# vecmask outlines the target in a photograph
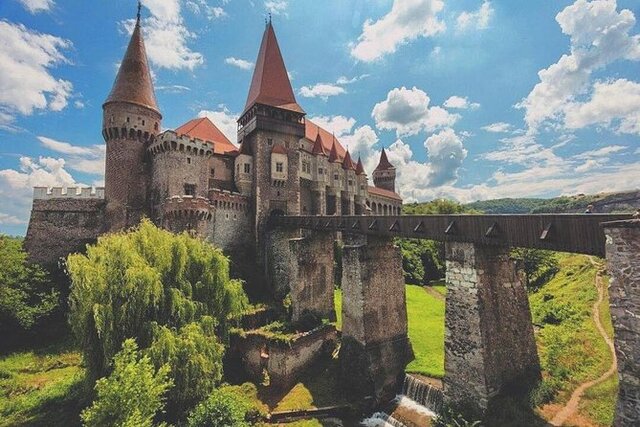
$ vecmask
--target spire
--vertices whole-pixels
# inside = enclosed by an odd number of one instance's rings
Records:
[[[126,52],[119,69],[117,76],[110,94],[104,104],[115,102],[126,102],[146,107],[159,113],[146,53],[143,37],[141,32],[140,13],[141,5],[139,1],[136,24]]]
[[[318,132],[314,144],[312,151],[312,154],[316,155],[320,154],[326,156],[327,154],[323,144],[322,141],[320,133],[320,129],[318,127]]]
[[[255,104],[258,103],[302,113],[305,112],[297,103],[287,72],[276,37],[270,18],[269,19],[262,40],[245,108],[245,112]]]
[[[329,156],[329,161],[332,162],[337,162],[339,161],[339,157],[337,151],[337,149],[335,139],[334,139],[333,143]]]
[[[384,170],[395,169],[395,167],[390,163],[388,159],[384,148],[383,147],[381,154],[380,160],[378,165],[375,170]]]
[[[359,175],[365,175],[365,173],[362,161],[361,162],[361,158],[359,155],[358,160],[356,167],[356,174]]]
[[[342,164],[342,168],[346,170],[353,170],[356,168],[355,167],[351,158],[349,151],[347,150]]]

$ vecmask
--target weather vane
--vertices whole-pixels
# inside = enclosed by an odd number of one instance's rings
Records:
[[[140,21],[141,17],[141,11],[142,5],[140,0],[138,1],[137,12],[137,18],[138,22]]]

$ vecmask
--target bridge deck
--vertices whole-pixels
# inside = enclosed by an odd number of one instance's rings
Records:
[[[471,243],[543,249],[603,256],[605,252],[605,237],[600,224],[605,222],[630,219],[631,214],[541,214],[537,215],[438,215],[364,216],[284,216],[271,218],[270,225],[278,227],[347,232],[349,233],[396,237],[428,239],[440,241],[467,242]]]

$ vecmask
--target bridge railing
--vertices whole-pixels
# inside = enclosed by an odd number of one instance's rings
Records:
[[[390,216],[277,216],[270,218],[269,227],[299,228],[320,231],[345,232],[350,233],[394,237],[426,239],[434,240],[531,248],[605,256],[605,237],[601,225],[606,222],[631,219],[631,214],[538,214],[536,215],[412,215]]]

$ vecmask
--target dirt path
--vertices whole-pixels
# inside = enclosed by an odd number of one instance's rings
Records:
[[[440,301],[445,301],[445,296],[441,294],[441,293],[434,289],[430,286],[423,286],[423,288],[427,293],[435,298]]]
[[[598,378],[584,383],[578,386],[565,406],[559,411],[558,411],[550,422],[554,426],[562,426],[571,415],[575,413],[578,408],[581,399],[585,391],[589,388],[602,382],[615,373],[617,369],[617,365],[614,346],[612,338],[608,335],[600,321],[600,310],[599,306],[603,302],[605,293],[605,287],[602,281],[602,277],[599,271],[596,274],[595,284],[598,291],[598,300],[593,304],[592,315],[593,319],[600,334],[605,341],[609,348],[613,359],[612,364],[608,370]],[[590,262],[595,266],[599,268],[599,264],[595,261],[593,257],[589,257]]]

